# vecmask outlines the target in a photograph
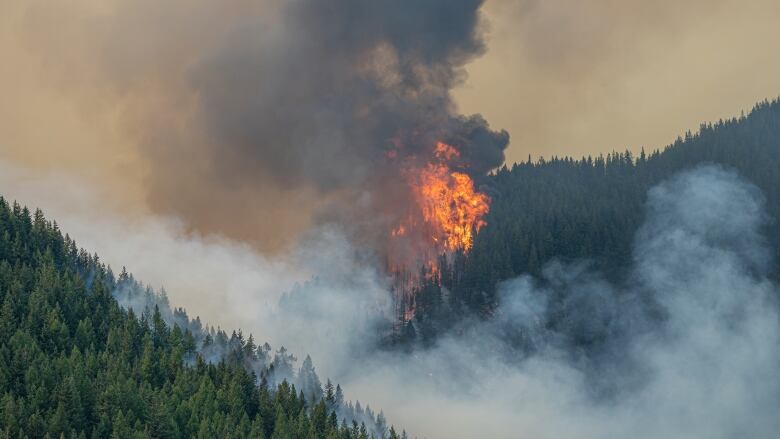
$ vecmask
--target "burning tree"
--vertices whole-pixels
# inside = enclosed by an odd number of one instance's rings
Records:
[[[441,269],[447,258],[457,251],[465,253],[472,248],[476,233],[486,224],[485,217],[489,211],[491,199],[488,195],[477,190],[471,176],[459,168],[468,168],[467,164],[457,164],[462,155],[455,147],[440,140],[433,145],[429,160],[421,164],[418,160],[410,160],[401,166],[401,172],[411,201],[390,231],[388,262],[389,271],[395,278],[394,287],[396,292],[401,319],[408,322],[415,314],[415,291],[425,287],[423,283],[440,283]]]

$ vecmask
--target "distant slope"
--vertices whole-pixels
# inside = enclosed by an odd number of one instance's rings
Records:
[[[472,251],[467,256],[457,255],[453,264],[442,272],[442,284],[451,294],[445,294],[435,285],[423,285],[417,299],[416,333],[434,334],[460,320],[463,314],[489,315],[496,304],[496,286],[498,282],[525,273],[539,275],[545,262],[555,258],[566,261],[589,260],[602,272],[618,280],[630,264],[632,239],[644,216],[644,203],[649,188],[675,173],[702,163],[716,163],[736,170],[763,191],[767,204],[767,210],[774,220],[766,234],[776,254],[780,246],[780,167],[780,100],[761,102],[746,116],[701,126],[697,134],[688,133],[663,150],[636,157],[628,152],[579,159],[557,158],[517,164],[502,168],[487,182],[494,200],[485,227],[480,231]],[[780,266],[775,265],[774,276],[780,275]]]
[[[282,348],[271,358],[269,345],[258,347],[250,337],[202,328],[199,320],[190,321],[182,309],[171,311],[164,296],[142,286],[123,270],[117,279],[97,258],[81,250],[38,210],[34,214],[15,203],[11,206],[0,196],[0,437],[132,438],[338,438],[399,437],[393,429],[386,429],[383,416],[344,402],[341,390],[328,383],[323,390],[308,357],[296,374],[293,370],[293,358]]]

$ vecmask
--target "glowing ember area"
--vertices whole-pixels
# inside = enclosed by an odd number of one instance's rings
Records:
[[[489,211],[491,199],[487,195],[476,190],[474,180],[463,170],[468,168],[459,151],[451,145],[439,141],[431,149],[427,160],[421,161],[419,157],[409,156],[407,161],[400,164],[407,191],[407,207],[389,231],[387,254],[388,271],[393,274],[394,290],[397,296],[397,314],[402,321],[409,321],[414,317],[416,308],[416,293],[421,286],[421,281],[440,283],[443,268],[439,265],[453,253],[458,251],[467,252],[472,249],[477,232],[486,224],[485,217]],[[394,147],[400,150],[404,147],[402,142],[394,142]],[[387,153],[387,157],[395,161],[399,155]]]
[[[439,142],[435,150],[436,163],[430,163],[421,170],[417,176],[412,176],[412,189],[425,221],[432,233],[431,239],[438,250],[449,252],[460,250],[469,251],[473,245],[474,234],[486,224],[483,218],[489,211],[490,198],[486,195],[475,191],[473,180],[465,173],[451,171],[446,162],[460,155],[452,146]]]
[[[434,147],[429,161],[421,165],[417,163],[405,166],[403,174],[410,191],[412,205],[405,216],[390,230],[391,244],[390,271],[396,273],[406,273],[402,281],[403,289],[413,288],[420,277],[420,268],[424,267],[422,276],[427,279],[435,279],[439,275],[438,256],[460,250],[466,252],[472,249],[475,235],[486,223],[484,219],[489,210],[490,198],[475,189],[474,182],[468,174],[453,169],[456,162],[460,160],[460,152],[452,146],[439,141]]]

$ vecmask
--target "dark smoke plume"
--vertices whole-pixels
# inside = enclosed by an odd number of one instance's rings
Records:
[[[463,76],[462,65],[483,52],[479,21],[480,0],[373,1],[342,0],[332,1],[299,0],[287,3],[274,26],[260,26],[252,21],[238,25],[214,52],[206,53],[192,73],[192,85],[200,96],[207,132],[217,140],[213,152],[218,174],[226,179],[250,179],[259,174],[271,175],[284,185],[313,185],[324,191],[366,183],[395,172],[395,162],[387,158],[388,151],[407,157],[429,155],[435,140],[449,140],[460,150],[470,172],[479,175],[501,164],[509,135],[492,131],[481,116],[464,117],[456,115],[450,91]]]

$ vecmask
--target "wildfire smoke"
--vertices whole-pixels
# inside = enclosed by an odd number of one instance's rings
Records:
[[[229,224],[248,236],[271,234],[283,249],[306,237],[306,231],[325,225],[337,225],[352,240],[366,263],[416,273],[424,265],[432,272],[441,253],[471,250],[476,232],[483,226],[490,199],[480,191],[486,174],[503,163],[509,134],[492,128],[480,114],[460,115],[451,91],[465,79],[465,66],[485,52],[482,0],[359,1],[351,0],[294,0],[283,2],[239,2],[226,9],[204,0],[175,1],[162,6],[149,0],[116,0],[106,13],[82,13],[86,19],[30,43],[33,47],[53,48],[52,73],[61,83],[75,83],[109,99],[122,117],[118,124],[132,138],[139,157],[149,157],[146,182],[151,210],[187,219],[187,226],[232,235],[216,225]],[[42,4],[31,9],[28,20],[53,24],[68,6],[53,8]],[[143,39],[134,38],[139,28],[148,29]],[[213,23],[205,34],[201,23]],[[285,216],[275,212],[283,205]]]

